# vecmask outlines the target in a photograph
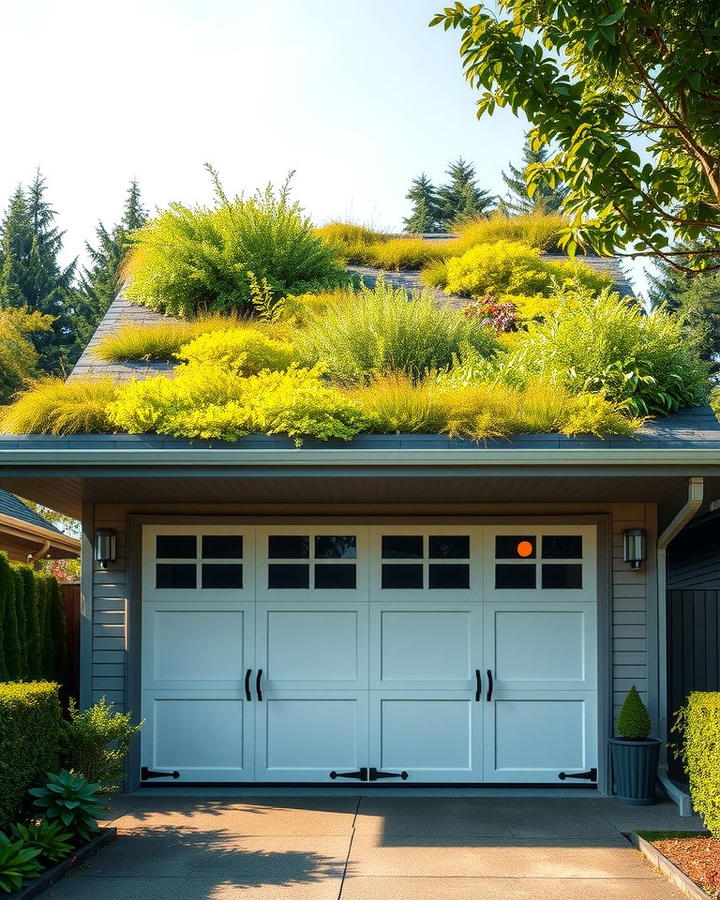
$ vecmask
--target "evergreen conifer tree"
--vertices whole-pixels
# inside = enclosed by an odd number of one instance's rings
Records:
[[[87,241],[86,248],[90,261],[90,266],[84,268],[80,276],[76,302],[75,328],[80,344],[85,346],[93,334],[98,323],[117,295],[122,285],[121,268],[123,259],[131,244],[132,236],[147,220],[147,210],[143,207],[138,182],[133,178],[128,188],[122,218],[116,226],[109,230],[101,221],[97,223],[95,247]]]
[[[443,230],[439,221],[439,212],[435,186],[424,172],[412,181],[406,197],[412,204],[410,216],[403,220],[406,232],[415,234],[430,233],[437,233]]]
[[[37,590],[37,577],[33,569],[28,565],[22,564],[16,568],[23,582],[23,598],[25,610],[27,654],[27,663],[28,679],[33,680],[40,680],[43,675],[41,652],[41,638]]]
[[[2,638],[7,680],[18,680],[21,676],[21,652],[17,618],[15,583],[11,567],[6,554],[0,552],[0,593],[3,597],[4,615],[2,625]]]
[[[5,658],[4,637],[6,624],[7,599],[0,589],[0,682],[4,682],[8,680],[8,672]]]
[[[24,679],[28,678],[28,661],[27,626],[24,597],[24,584],[23,579],[17,567],[13,565],[11,571],[14,583],[14,594],[20,651],[19,678]]]
[[[46,580],[47,600],[47,631],[50,642],[50,648],[49,655],[51,659],[52,679],[62,685],[65,679],[66,645],[65,619],[62,595],[59,583],[54,576],[47,575],[42,577]]]
[[[63,268],[59,261],[64,235],[54,224],[56,213],[47,200],[45,180],[38,169],[27,190],[20,187],[13,194],[0,226],[0,306],[27,307],[30,312],[36,311],[54,318],[52,330],[34,333],[33,342],[39,354],[41,368],[49,372],[61,372],[72,361],[75,338],[72,328],[72,308],[75,261]]]
[[[50,598],[49,577],[44,575],[38,575],[37,580],[38,610],[40,625],[41,666],[43,679],[52,681],[55,677],[54,665],[55,661],[53,650],[51,618],[50,611]]]
[[[529,196],[525,174],[529,166],[534,163],[543,163],[547,161],[548,155],[547,147],[543,146],[536,150],[532,148],[529,135],[527,134],[523,145],[522,166],[518,168],[509,163],[509,174],[502,173],[503,180],[508,188],[508,195],[504,202],[505,208],[512,214],[524,214],[536,212],[545,213],[550,213],[558,211],[567,193],[567,188],[563,186],[552,188],[545,184],[539,185],[532,197]]]
[[[451,163],[446,171],[449,180],[437,190],[437,201],[439,212],[439,218],[444,230],[449,230],[461,221],[487,215],[494,207],[496,199],[489,191],[479,188],[474,167],[460,156],[455,162]]]

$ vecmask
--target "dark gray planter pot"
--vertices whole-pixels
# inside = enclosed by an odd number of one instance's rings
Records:
[[[611,760],[616,792],[615,798],[622,803],[630,805],[650,805],[656,803],[655,787],[661,744],[660,740],[652,738],[640,740],[627,740],[619,738],[610,738]]]

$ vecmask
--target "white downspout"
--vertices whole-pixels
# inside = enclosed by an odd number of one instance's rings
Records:
[[[703,478],[695,476],[688,479],[688,492],[687,501],[658,538],[657,543],[658,628],[658,676],[659,682],[660,738],[667,743],[669,729],[665,711],[667,702],[667,548],[670,542],[693,517],[702,504],[704,487]],[[668,795],[677,805],[680,816],[687,817],[693,813],[690,797],[669,778],[667,762],[667,748],[663,747],[658,774],[658,779]]]

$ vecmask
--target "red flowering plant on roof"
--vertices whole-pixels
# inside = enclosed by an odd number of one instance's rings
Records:
[[[518,330],[517,315],[517,306],[510,301],[499,302],[492,294],[488,293],[482,297],[471,300],[462,310],[467,318],[480,319],[482,323],[490,326],[499,332],[512,332]]]

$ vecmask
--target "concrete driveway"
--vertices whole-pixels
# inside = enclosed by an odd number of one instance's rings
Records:
[[[125,796],[117,799],[110,819],[120,832],[117,839],[46,893],[53,900],[269,900],[466,900],[545,900],[601,900],[668,900],[682,895],[648,865],[622,834],[638,828],[699,828],[697,820],[680,819],[669,801],[653,807],[629,808],[601,798],[586,798],[342,796],[328,794],[323,796],[251,797]]]

